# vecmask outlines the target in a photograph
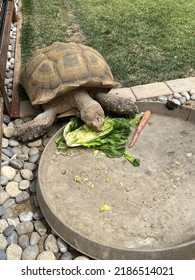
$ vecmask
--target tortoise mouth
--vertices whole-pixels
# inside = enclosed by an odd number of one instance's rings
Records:
[[[95,131],[99,131],[98,132],[103,130],[103,127],[105,118],[101,116],[97,116],[92,122],[91,124],[91,128],[95,130]]]

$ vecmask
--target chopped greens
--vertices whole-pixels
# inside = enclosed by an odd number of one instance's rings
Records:
[[[70,121],[66,126],[62,134],[57,138],[56,143],[58,149],[65,149],[68,147],[85,146],[83,147],[94,148],[102,151],[109,157],[119,157],[124,156],[128,160],[135,166],[139,166],[139,160],[125,151],[125,146],[127,142],[129,136],[131,132],[130,126],[134,126],[138,124],[141,119],[142,114],[138,114],[135,118],[131,120],[124,118],[114,118],[107,116],[104,123],[102,131],[98,132],[94,131],[85,124],[77,117],[73,117]]]
[[[112,209],[109,205],[105,204],[101,206],[100,205],[99,212],[107,211]]]
[[[136,167],[140,165],[140,160],[136,158],[126,151],[123,153],[123,155],[124,157]]]

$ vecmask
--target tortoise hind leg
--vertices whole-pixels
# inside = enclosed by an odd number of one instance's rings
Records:
[[[104,110],[111,113],[118,115],[130,115],[128,116],[133,117],[139,112],[138,108],[129,91],[127,91],[123,88],[117,88],[115,89],[111,89],[108,93],[102,92],[98,92],[95,96],[95,100],[99,102]]]

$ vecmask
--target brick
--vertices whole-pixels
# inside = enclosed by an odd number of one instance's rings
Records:
[[[134,101],[136,101],[136,99],[131,89],[126,87],[121,87],[123,88],[114,88],[109,91],[110,92],[114,93],[115,94],[119,93],[119,95],[125,98],[125,97],[130,98]]]
[[[136,100],[140,100],[142,99],[155,97],[163,95],[168,95],[172,94],[171,90],[169,88],[165,83],[161,82],[158,82],[149,84],[141,85],[140,85],[132,87],[131,88],[136,98]]]
[[[186,78],[171,80],[166,82],[166,83],[173,92],[177,92],[188,91],[195,89],[195,77],[188,77],[190,78]]]

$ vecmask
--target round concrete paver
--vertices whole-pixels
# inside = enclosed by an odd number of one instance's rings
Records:
[[[131,149],[127,148],[130,153],[140,159],[140,167],[134,167],[124,158],[108,158],[101,151],[97,154],[91,149],[77,147],[60,152],[56,149],[55,140],[62,131],[58,131],[47,145],[43,153],[39,164],[37,193],[41,209],[46,219],[55,232],[68,243],[81,252],[95,259],[191,259],[195,258],[195,165],[195,111],[183,107],[169,110],[163,104],[138,102],[140,111],[151,110],[152,115],[149,121],[140,134],[137,142]],[[108,211],[99,212],[100,207],[105,204],[111,207]],[[133,131],[128,141],[130,142],[133,135]]]

